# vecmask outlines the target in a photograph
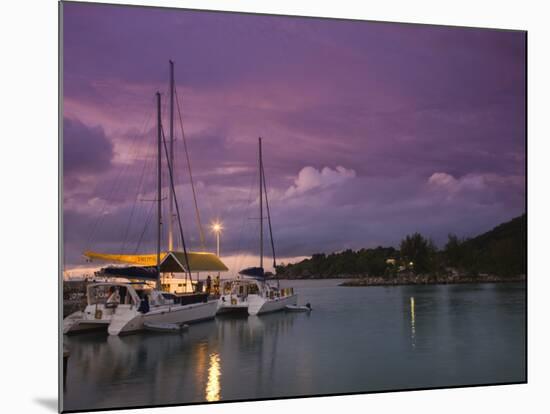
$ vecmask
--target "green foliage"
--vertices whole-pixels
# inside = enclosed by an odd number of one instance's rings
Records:
[[[334,253],[327,255],[323,253],[314,254],[310,259],[306,259],[298,263],[278,266],[276,270],[279,277],[298,278],[327,278],[371,275],[372,276],[383,276],[388,266],[386,260],[392,258],[397,258],[398,252],[392,247],[378,247],[374,249],[363,249],[356,251],[349,249],[338,253]]]
[[[449,266],[457,267],[463,262],[464,258],[463,251],[461,247],[464,241],[460,239],[454,234],[448,234],[448,241],[445,246],[444,250],[446,258],[446,261]]]
[[[434,270],[435,257],[436,249],[432,241],[425,238],[420,233],[415,233],[412,235],[408,235],[401,241],[400,248],[401,257],[412,271],[422,274]]]
[[[456,236],[450,235],[444,251],[445,259],[448,265],[456,268],[460,271],[472,274],[484,273],[505,276],[512,276],[526,274],[526,216],[525,214],[506,223],[501,224],[490,231],[471,239],[459,240]]]
[[[408,235],[401,241],[399,251],[392,247],[379,247],[354,251],[350,249],[337,253],[318,253],[298,263],[277,266],[276,271],[278,277],[289,278],[324,278],[377,276],[387,278],[393,277],[400,272],[413,272],[419,274],[442,275],[454,271],[461,274],[476,275],[484,273],[502,276],[514,276],[526,273],[526,216],[525,214],[471,239],[461,239],[451,233],[443,249],[438,251],[432,241],[418,233]]]

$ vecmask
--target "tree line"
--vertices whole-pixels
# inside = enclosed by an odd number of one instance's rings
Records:
[[[389,247],[364,248],[356,251],[349,249],[340,252],[328,254],[322,253],[313,254],[310,258],[294,264],[282,264],[276,267],[277,277],[302,279],[311,278],[326,278],[374,276],[387,278],[394,277],[404,272],[418,274],[425,274],[441,276],[455,274],[474,276],[489,274],[505,277],[526,274],[526,214],[522,215],[496,227],[490,231],[473,238],[460,238],[454,234],[449,234],[446,244],[440,249],[428,238],[419,233],[407,235],[400,241],[399,248]]]

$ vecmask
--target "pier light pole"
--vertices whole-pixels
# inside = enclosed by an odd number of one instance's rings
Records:
[[[219,259],[220,253],[220,234],[223,229],[223,228],[222,224],[218,221],[214,223],[213,223],[211,227],[213,232],[216,234],[216,254]],[[220,273],[219,271],[217,276],[219,281]]]
[[[221,223],[219,222],[214,222],[211,227],[213,232],[216,234],[216,244],[217,248],[216,249],[216,253],[219,258],[220,254],[220,234],[223,229],[223,227]]]

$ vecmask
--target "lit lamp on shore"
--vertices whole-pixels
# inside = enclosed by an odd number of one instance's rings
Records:
[[[222,232],[223,228],[222,224],[218,221],[215,221],[211,226],[212,231],[216,234],[216,253],[219,258],[220,255],[220,233]],[[217,283],[219,283],[220,274],[218,271],[217,279]],[[219,286],[218,284],[218,288],[219,290]]]
[[[216,249],[216,253],[219,258],[220,254],[220,234],[223,229],[223,227],[221,223],[220,222],[216,222],[211,225],[212,232],[213,231],[216,235],[216,244],[217,248]]]

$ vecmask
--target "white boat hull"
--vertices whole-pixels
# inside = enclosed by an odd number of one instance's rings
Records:
[[[77,311],[67,316],[63,321],[63,334],[69,334],[82,333],[94,330],[106,329],[110,323],[113,313],[113,309],[105,309],[104,305],[88,305],[84,311]]]
[[[297,294],[281,297],[276,297],[272,299],[263,297],[256,295],[248,295],[248,311],[249,315],[256,315],[283,310],[284,310],[287,305],[296,305],[298,296]]]
[[[180,324],[197,322],[214,318],[217,310],[217,301],[210,301],[208,302],[203,302],[186,305],[178,305],[164,306],[152,309],[147,313],[143,314],[135,310],[125,312],[115,313],[108,328],[109,335],[117,335],[130,333],[142,330],[144,329],[144,323],[163,323]]]
[[[216,314],[240,313],[247,312],[248,308],[248,303],[246,299],[238,298],[234,296],[228,295],[223,295],[218,301],[217,312]]]
[[[78,312],[71,315],[63,320],[63,334],[68,334],[81,333],[90,331],[95,330],[106,330],[111,320],[97,319],[87,319],[84,317],[78,317],[77,313],[83,314],[82,312]]]

